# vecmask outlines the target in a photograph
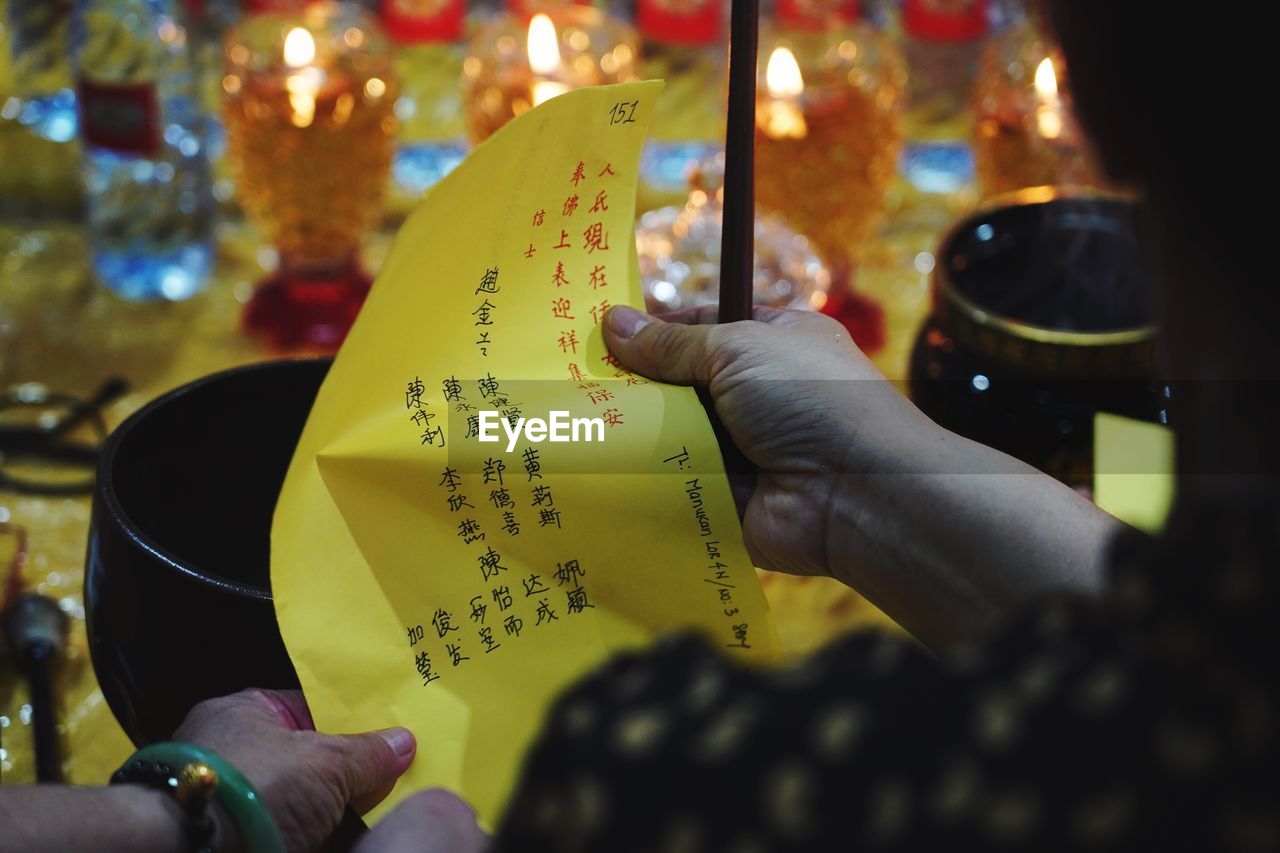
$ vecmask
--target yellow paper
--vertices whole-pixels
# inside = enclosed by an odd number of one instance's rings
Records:
[[[1162,528],[1173,498],[1174,488],[1173,463],[1174,455],[1173,434],[1167,427],[1138,421],[1107,413],[1098,413],[1095,418],[1095,500],[1099,507],[1132,525],[1154,534]]]
[[[598,323],[607,304],[642,305],[634,245],[634,199],[643,132],[662,84],[651,82],[580,90],[559,97],[509,123],[431,191],[402,229],[369,299],[320,392],[293,461],[274,517],[271,577],[280,627],[319,728],[349,732],[404,724],[419,736],[418,758],[383,810],[414,789],[437,785],[461,793],[490,827],[500,814],[548,704],[569,684],[617,651],[644,645],[663,631],[691,627],[747,664],[777,658],[775,628],[745,549],[719,451],[704,411],[692,390],[643,381],[610,364]],[[523,437],[515,449],[467,436],[467,418],[485,409],[510,414],[513,406],[524,416],[546,418],[553,409],[602,420],[603,441],[538,443]],[[493,460],[505,465],[499,485]]]

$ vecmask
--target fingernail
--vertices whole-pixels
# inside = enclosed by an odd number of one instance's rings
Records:
[[[626,339],[631,338],[643,328],[653,322],[653,318],[647,314],[626,306],[613,306],[605,317],[610,328],[617,336]]]
[[[415,738],[409,730],[402,728],[391,728],[378,732],[393,750],[398,757],[404,757],[413,752],[415,744]]]

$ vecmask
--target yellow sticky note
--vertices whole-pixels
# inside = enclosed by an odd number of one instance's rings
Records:
[[[501,814],[523,756],[552,700],[577,678],[618,651],[643,645],[665,630],[692,628],[747,664],[777,659],[778,644],[764,597],[744,547],[721,456],[706,415],[692,390],[650,382],[621,370],[603,346],[600,323],[607,305],[643,305],[634,248],[634,206],[640,150],[661,83],[649,82],[580,90],[558,97],[512,121],[431,191],[403,227],[363,311],[319,393],[277,505],[272,536],[272,583],[279,624],[319,728],[339,732],[405,725],[419,736],[419,756],[386,805],[421,787],[441,786],[462,794],[490,827]]]
[[[1166,427],[1100,412],[1095,416],[1094,497],[1099,507],[1132,525],[1154,534],[1162,528],[1173,499],[1174,489],[1174,454],[1173,433]]]

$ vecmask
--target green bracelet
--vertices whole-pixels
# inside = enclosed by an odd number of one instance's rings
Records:
[[[217,773],[217,780],[214,795],[219,803],[224,807],[239,829],[250,853],[284,853],[285,846],[276,824],[260,795],[246,777],[220,756],[187,743],[165,742],[150,745],[139,750],[126,762],[126,766],[133,762],[154,762],[167,765],[172,768],[175,775],[186,765],[203,764]]]

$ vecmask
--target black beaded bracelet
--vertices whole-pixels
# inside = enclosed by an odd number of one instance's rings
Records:
[[[177,769],[162,762],[132,758],[111,776],[110,784],[137,784],[168,793],[178,801],[185,815],[185,833],[192,853],[214,853],[212,843],[215,832],[215,824],[209,812],[209,805],[217,786],[217,776],[207,764],[193,762]]]

